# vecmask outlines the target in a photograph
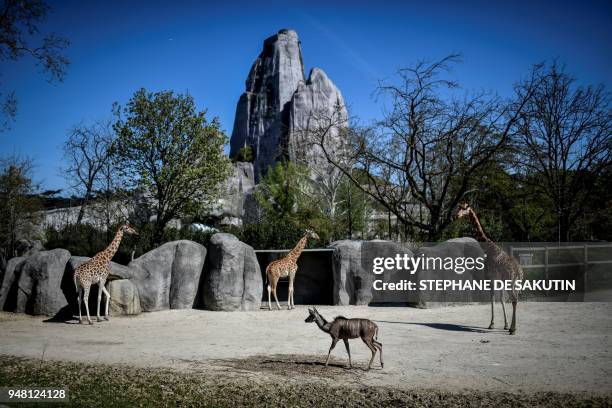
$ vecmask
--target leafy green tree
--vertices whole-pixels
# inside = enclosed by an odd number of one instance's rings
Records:
[[[123,108],[116,104],[114,109],[117,118],[114,128],[118,136],[115,158],[120,171],[129,187],[143,191],[146,197],[145,202],[155,215],[155,225],[154,240],[159,243],[163,237],[163,230],[170,220],[182,217],[193,217],[211,209],[220,194],[231,169],[231,163],[222,150],[227,139],[216,118],[209,122],[206,118],[205,111],[197,112],[193,98],[188,94],[176,94],[171,91],[149,92],[140,88]]]
[[[235,161],[242,162],[253,162],[254,160],[254,155],[253,150],[251,146],[244,146],[239,150],[238,154],[235,158]]]

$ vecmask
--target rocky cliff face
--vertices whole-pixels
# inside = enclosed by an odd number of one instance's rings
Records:
[[[339,105],[345,114],[344,102],[339,91],[323,71],[316,68],[311,71],[309,78],[305,79],[300,43],[296,32],[291,30],[281,30],[275,35],[265,40],[263,50],[253,64],[246,83],[246,91],[239,99],[231,140],[231,156],[236,157],[242,147],[251,147],[254,154],[254,169],[256,180],[268,167],[284,157],[294,160],[306,149],[299,139],[297,131],[310,123],[309,119],[314,111],[329,112]]]

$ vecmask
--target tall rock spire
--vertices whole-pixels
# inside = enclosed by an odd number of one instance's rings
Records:
[[[237,106],[235,120],[231,140],[230,156],[235,157],[243,147],[250,146],[255,156],[254,168],[256,176],[266,170],[267,166],[272,165],[284,155],[282,147],[286,138],[289,112],[288,107],[295,91],[300,83],[304,82],[304,71],[299,40],[296,31],[284,29],[264,41],[263,50],[253,64],[246,83],[246,92],[242,94]]]
[[[348,117],[341,93],[322,70],[314,68],[306,81],[304,70],[300,42],[295,31],[284,29],[264,41],[263,50],[253,64],[246,82],[246,90],[238,102],[232,135],[230,156],[235,157],[243,147],[251,147],[254,154],[254,170],[256,179],[278,160],[285,158],[296,161],[300,156],[315,159],[322,154],[302,141],[304,132],[298,132],[311,123],[311,113],[331,112],[340,105],[343,117]]]

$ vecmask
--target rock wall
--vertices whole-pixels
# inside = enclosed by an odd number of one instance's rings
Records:
[[[238,101],[231,141],[230,156],[236,157],[241,148],[248,146],[253,148],[255,180],[259,181],[259,176],[270,166],[285,156],[294,161],[297,155],[321,153],[307,148],[302,153],[303,145],[295,131],[307,127],[313,112],[331,112],[338,104],[346,115],[344,101],[339,91],[323,71],[317,68],[312,70],[307,81],[304,75],[304,68],[301,51],[301,45],[296,32],[284,29],[264,41],[263,50],[253,64],[246,82],[246,89]]]

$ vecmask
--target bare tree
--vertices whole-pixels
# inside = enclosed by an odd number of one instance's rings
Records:
[[[361,189],[397,219],[398,223],[403,226],[405,236],[415,229],[421,231],[427,240],[436,240],[452,220],[453,211],[473,185],[476,170],[492,160],[507,145],[516,121],[533,93],[533,85],[538,78],[539,67],[535,67],[530,76],[516,91],[516,97],[510,102],[481,93],[459,99],[444,95],[458,88],[458,84],[440,76],[460,59],[455,54],[434,63],[419,62],[415,67],[398,70],[398,83],[381,83],[378,94],[390,102],[390,107],[381,121],[372,126],[347,132],[351,167],[338,162],[328,148],[327,140],[333,127],[339,124],[332,121],[315,132],[320,146],[328,160]]]
[[[40,199],[34,194],[38,188],[33,182],[31,176],[33,164],[31,160],[15,156],[0,159],[0,269],[3,269],[7,260],[18,255],[18,241],[22,239],[31,239],[38,223],[41,206]]]
[[[530,180],[537,180],[541,190],[554,204],[558,221],[558,241],[569,241],[572,227],[583,212],[586,203],[595,186],[596,177],[612,165],[612,126],[609,93],[601,86],[577,86],[574,78],[565,72],[555,61],[546,72],[541,72],[531,99],[521,113],[517,128],[517,158],[524,172],[541,176]],[[531,84],[525,84],[524,93]]]
[[[74,127],[71,131],[64,145],[64,161],[67,165],[63,169],[64,175],[71,185],[83,198],[77,219],[75,224],[81,224],[86,208],[93,197],[96,189],[100,187],[105,191],[110,186],[113,168],[112,157],[112,150],[114,143],[112,124],[110,120],[96,122],[89,126],[81,124]]]
[[[42,38],[39,44],[35,45],[29,42],[41,34],[38,25],[44,21],[49,10],[49,6],[44,1],[38,0],[1,0],[0,5],[0,61],[15,61],[27,55],[33,57],[42,71],[49,74],[49,80],[62,81],[70,61],[61,53],[69,44],[68,40],[53,33],[48,34]],[[4,95],[1,94],[0,111],[3,116],[1,130],[7,129],[17,113],[17,102],[14,92],[10,91]]]

